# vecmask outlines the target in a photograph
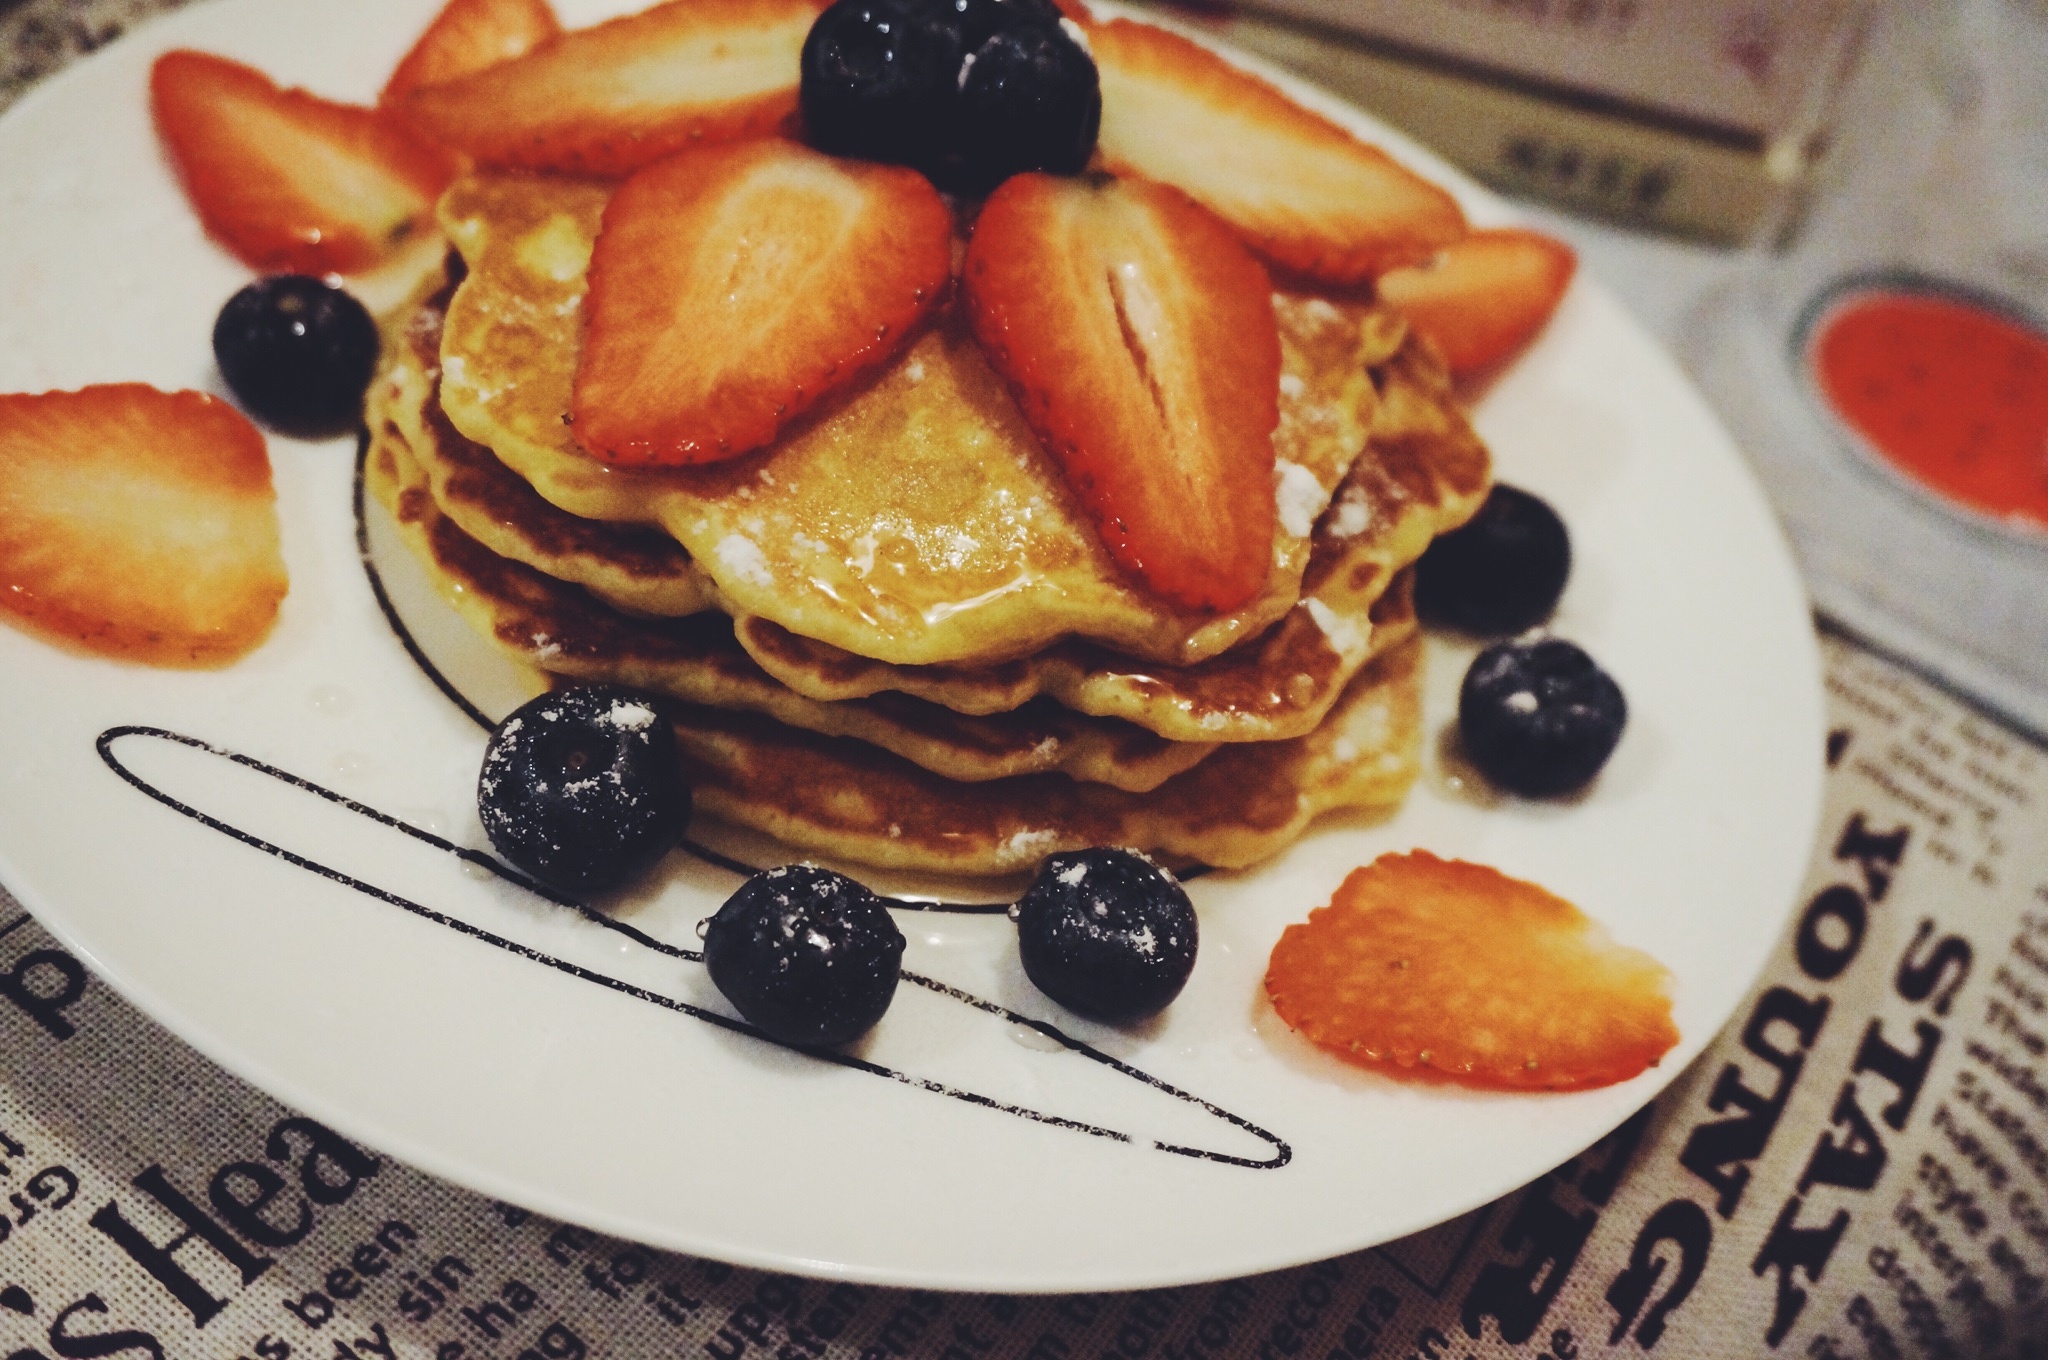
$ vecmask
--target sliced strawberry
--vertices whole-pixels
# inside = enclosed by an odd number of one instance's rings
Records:
[[[99,654],[166,666],[222,665],[254,647],[269,631],[287,587],[271,475],[263,436],[228,404],[196,392],[165,393],[138,383],[32,395],[0,395],[0,610],[34,633]]]
[[[1174,184],[1228,222],[1264,257],[1285,269],[1328,284],[1358,284],[1393,266],[1422,260],[1466,231],[1463,215],[1449,194],[1398,165],[1387,155],[1192,41],[1148,25],[1119,19],[1087,30],[1101,82],[1103,112],[1098,144],[1103,163],[1113,171]]]
[[[1376,283],[1380,298],[1403,312],[1415,327],[1435,343],[1454,373],[1464,375],[1492,366],[1518,350],[1542,328],[1561,301],[1575,270],[1576,258],[1570,247],[1548,236],[1522,229],[1479,230],[1440,251],[1428,264],[1390,270]]]
[[[1473,1086],[1515,1089],[1578,1089],[1621,1082],[1654,1065],[1676,1042],[1666,970],[1651,957],[1617,943],[1572,904],[1539,887],[1488,867],[1417,852],[1385,855],[1350,874],[1329,904],[1284,932],[1270,959],[1265,986],[1279,1016],[1319,1046],[1364,1065],[1421,1073]]]
[[[415,92],[402,102],[404,113],[421,132],[488,165],[623,176],[686,147],[763,135],[776,130],[796,113],[801,46],[821,6],[813,0],[675,0],[634,15],[562,34],[512,62]]]
[[[679,465],[723,460],[760,446],[822,397],[890,358],[945,294],[951,268],[952,214],[931,184],[913,170],[825,156],[793,143],[772,139],[691,151],[643,171],[621,186],[606,208],[591,263],[587,331],[572,398],[578,439],[599,456],[621,464]]]
[[[1158,595],[1184,606],[1227,611],[1251,598],[1269,578],[1275,523],[1273,430],[1277,422],[1280,354],[1268,275],[1223,224],[1174,188],[1151,183],[1077,180],[1029,173],[1008,180],[982,207],[962,270],[967,313],[977,339],[1089,513],[1110,555]]]
[[[379,107],[392,106],[414,90],[478,72],[520,56],[563,30],[547,0],[450,0],[399,63],[378,98]]]
[[[151,73],[151,95],[156,127],[206,228],[253,268],[318,274],[357,271],[377,263],[422,228],[454,168],[449,159],[371,109],[330,102],[299,90],[283,90],[253,68],[196,51],[173,51],[158,59]]]

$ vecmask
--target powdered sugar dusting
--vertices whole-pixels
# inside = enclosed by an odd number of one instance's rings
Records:
[[[772,585],[772,578],[765,555],[757,543],[735,532],[726,536],[715,547],[714,552],[721,565],[745,582],[760,587]]]
[[[1036,829],[1024,828],[1012,834],[995,851],[996,860],[1005,866],[1033,862],[1050,852],[1058,842],[1058,833],[1049,829]]]
[[[616,729],[623,731],[641,731],[652,727],[658,716],[651,706],[635,700],[622,700],[614,702],[601,720]]]
[[[1316,518],[1327,498],[1327,492],[1311,471],[1302,465],[1288,460],[1279,460],[1275,467],[1275,484],[1276,506],[1279,523],[1284,532],[1296,538],[1305,538],[1312,532]]]
[[[1348,658],[1362,653],[1366,646],[1366,637],[1355,621],[1338,614],[1320,599],[1310,597],[1303,601],[1309,613],[1331,647],[1338,655]]]
[[[1363,497],[1346,495],[1336,506],[1328,529],[1334,538],[1345,539],[1356,537],[1366,531],[1372,521],[1370,507]]]

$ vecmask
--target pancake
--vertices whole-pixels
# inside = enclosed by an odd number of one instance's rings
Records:
[[[715,607],[717,591],[675,540],[652,526],[577,518],[548,503],[485,448],[459,434],[438,405],[439,353],[446,305],[455,285],[442,281],[385,327],[384,354],[404,356],[404,362],[386,363],[371,396],[371,420],[396,419],[410,432],[408,443],[440,508],[462,531],[493,552],[584,587],[603,600],[634,613],[680,616]]]
[[[1388,585],[1441,533],[1466,521],[1483,501],[1490,483],[1490,457],[1452,396],[1448,376],[1432,354],[1411,339],[1378,373],[1382,394],[1365,454],[1353,463],[1331,507],[1317,522],[1302,600],[1267,633],[1217,657],[1178,669],[1140,666],[1096,643],[1069,639],[1017,661],[982,668],[893,666],[854,655],[755,617],[738,620],[738,640],[761,665],[785,685],[817,699],[848,699],[894,690],[972,714],[1004,711],[1043,695],[1089,715],[1125,719],[1176,741],[1252,741],[1300,736],[1316,725],[1374,650],[1375,628],[1412,625],[1412,603],[1403,592],[1387,600]]]
[[[365,471],[369,490],[391,513],[407,545],[426,568],[444,599],[481,635],[518,661],[571,680],[613,682],[702,706],[755,713],[823,735],[854,738],[895,754],[948,780],[977,782],[1047,772],[1135,791],[1148,790],[1208,757],[1215,744],[1171,742],[1132,724],[1080,715],[1047,700],[1006,714],[972,718],[901,694],[835,703],[810,699],[789,691],[763,672],[734,640],[731,620],[714,610],[674,620],[622,615],[573,586],[489,551],[442,514],[397,424],[386,420],[373,437]]]
[[[1279,853],[1319,817],[1346,812],[1370,816],[1402,800],[1418,772],[1421,723],[1419,684],[1420,639],[1411,631],[1356,676],[1320,727],[1295,740],[1225,746],[1153,789],[1127,791],[1050,772],[962,783],[856,737],[806,731],[759,713],[688,702],[669,706],[700,813],[766,833],[802,849],[878,866],[979,876],[1013,873],[1058,850],[1113,843],[1148,849],[1176,863],[1244,867]],[[459,609],[476,585],[495,579],[522,584],[552,599],[575,599],[577,589],[489,553],[441,516],[397,429],[387,421],[372,440],[367,470],[370,489],[393,515],[412,550],[453,564],[439,582]],[[633,654],[602,629],[588,635],[523,634],[531,649],[507,648],[522,659],[558,665],[592,647],[608,658]],[[631,620],[589,603],[595,618],[644,638],[663,629],[701,629],[724,620],[716,612],[668,621]],[[509,616],[500,621],[514,634],[531,621]]]
[[[582,519],[659,525],[686,550],[728,614],[757,616],[850,653],[897,665],[982,664],[1024,657],[1067,635],[1087,637],[1148,661],[1190,665],[1260,633],[1298,603],[1313,524],[1362,448],[1378,397],[1366,371],[1398,348],[1406,326],[1390,309],[1280,293],[1274,295],[1283,353],[1276,477],[1278,518],[1272,574],[1258,598],[1226,616],[1186,614],[1139,590],[1115,568],[1064,482],[957,318],[947,312],[871,382],[838,398],[767,449],[723,465],[664,471],[614,469],[584,452],[568,420],[589,254],[608,193],[606,186],[537,177],[481,174],[458,180],[441,199],[440,220],[468,269],[450,304],[442,344],[442,410],[461,433],[491,450],[549,502]]]
[[[1175,742],[1270,740],[1297,736],[1313,728],[1375,648],[1375,627],[1412,627],[1412,607],[1404,592],[1387,598],[1388,583],[1442,529],[1463,521],[1484,496],[1488,456],[1453,401],[1441,372],[1412,339],[1374,374],[1382,393],[1366,455],[1354,461],[1338,494],[1339,512],[1322,516],[1312,537],[1305,599],[1263,636],[1192,667],[1138,666],[1098,644],[1068,639],[1030,657],[991,667],[899,667],[867,660],[750,616],[735,620],[739,642],[769,674],[800,694],[827,702],[903,693],[972,715],[1011,711],[1043,696],[1081,713],[1133,722]],[[420,304],[412,322],[394,331],[391,344],[408,347],[414,361],[379,390],[380,408],[413,432],[411,447],[444,514],[492,551],[580,585],[631,613],[679,613],[707,607],[709,588],[678,547],[663,555],[645,550],[646,528],[578,519],[540,499],[529,485],[451,425],[435,407],[433,389],[443,291]]]
[[[1333,814],[1374,815],[1403,799],[1420,768],[1419,638],[1411,638],[1361,671],[1317,729],[1291,741],[1231,745],[1151,792],[1130,793],[1050,775],[971,784],[954,784],[866,744],[817,736],[753,716],[692,707],[677,711],[675,721],[699,809],[813,852],[893,868],[990,875],[1030,869],[1049,853],[1098,845],[1122,845],[1151,851],[1172,862],[1246,868],[1286,849],[1319,817]]]

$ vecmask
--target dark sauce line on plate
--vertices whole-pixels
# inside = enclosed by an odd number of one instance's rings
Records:
[[[1154,1148],[1186,1156],[1259,1169],[1277,1169],[1291,1161],[1291,1148],[1286,1142],[1253,1123],[1191,1093],[1182,1090],[1149,1073],[1129,1065],[1069,1035],[1052,1024],[1027,1017],[941,981],[903,970],[899,976],[976,1009],[1029,1029],[1062,1045],[1067,1050],[1102,1064],[1121,1074],[1192,1105],[1275,1146],[1276,1158],[1266,1161],[1257,1161],[1154,1141]]]
[[[577,978],[793,1052],[935,1094],[1057,1128],[1201,1160],[1255,1169],[1277,1169],[1291,1162],[1291,1146],[1255,1124],[1116,1059],[1042,1021],[1035,1020],[941,982],[905,970],[903,979],[1048,1037],[1067,1049],[1204,1111],[1272,1145],[1275,1155],[1263,1161],[1139,1138],[1123,1132],[1005,1102],[839,1052],[796,1048],[778,1041],[750,1024],[625,982],[505,938],[278,846],[175,799],[123,765],[111,748],[124,737],[144,737],[172,742],[231,762],[311,794],[463,860],[663,954],[689,961],[701,961],[701,952],[666,944],[631,926],[548,889],[480,851],[469,849],[260,760],[163,728],[132,725],[106,729],[95,742],[100,757],[120,778],[152,799],[213,830],[316,875],[523,958]],[[0,931],[11,930],[29,918],[24,916]]]

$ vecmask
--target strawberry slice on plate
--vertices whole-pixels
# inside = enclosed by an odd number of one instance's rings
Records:
[[[686,147],[765,135],[795,117],[801,46],[821,6],[812,0],[674,0],[637,14],[562,34],[513,61],[412,93],[399,106],[422,134],[490,165],[621,177]]]
[[[1268,275],[1224,224],[1175,188],[1144,182],[1098,182],[1027,173],[1011,178],[988,199],[978,218],[962,271],[967,315],[978,341],[1091,517],[1111,556],[1157,595],[1189,608],[1227,610],[1248,601],[1269,579],[1275,523],[1273,430],[1278,420],[1279,344]]]
[[[151,99],[156,128],[207,231],[245,262],[258,269],[317,274],[358,271],[379,263],[429,226],[432,206],[454,170],[449,158],[369,108],[331,102],[297,89],[282,89],[251,67],[209,54],[180,49],[159,57],[151,73]]]
[[[1379,298],[1402,311],[1414,326],[1437,345],[1454,374],[1463,376],[1489,368],[1516,352],[1539,332],[1561,301],[1575,271],[1576,257],[1569,245],[1525,228],[1476,230],[1462,240],[1445,247],[1429,263],[1391,270],[1376,281]]]
[[[1420,261],[1465,233],[1464,217],[1452,196],[1268,84],[1186,38],[1145,24],[1118,19],[1087,30],[1100,77],[1103,111],[1098,146],[1102,162],[1115,173],[1172,183],[1224,219],[1270,262],[1315,281],[1338,285],[1358,284],[1393,266]]]
[[[547,0],[450,0],[398,64],[378,98],[380,108],[394,105],[415,90],[487,69],[522,55],[563,30]]]
[[[1475,1087],[1516,1090],[1584,1089],[1626,1081],[1657,1063],[1680,1037],[1672,1018],[1669,972],[1652,957],[1619,943],[1569,901],[1484,865],[1444,860],[1421,850],[1383,856],[1347,876],[1330,903],[1284,931],[1271,955],[1265,987],[1278,1015],[1312,1042],[1352,1062],[1398,1074],[1428,1076]]]
[[[270,630],[287,585],[266,444],[254,425],[225,403],[198,392],[167,393],[137,383],[32,395],[0,395],[0,616],[46,638],[93,653],[163,666],[221,666],[253,648]]]
[[[674,466],[723,460],[762,446],[823,396],[852,382],[894,354],[946,292],[951,269],[952,213],[931,183],[909,169],[830,157],[790,142],[771,139],[689,151],[626,180],[607,205],[591,261],[586,336],[573,392],[574,427],[584,446],[609,462]]]

